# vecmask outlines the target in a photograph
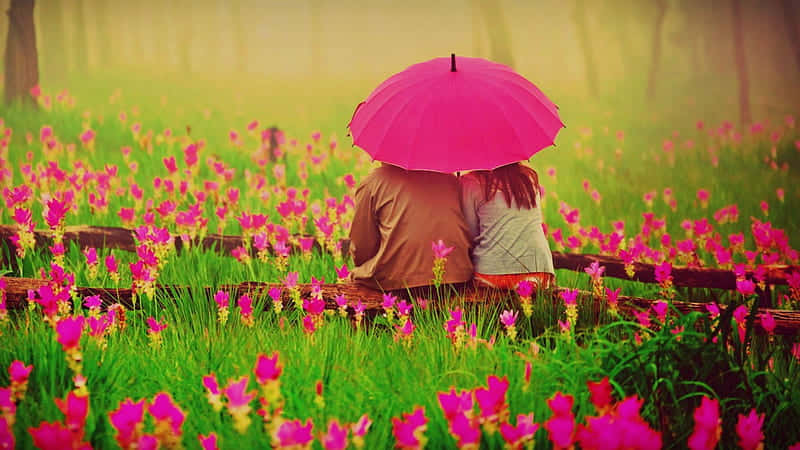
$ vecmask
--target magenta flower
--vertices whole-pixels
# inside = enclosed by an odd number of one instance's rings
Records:
[[[61,399],[55,398],[54,401],[60,411],[64,414],[65,418],[64,422],[68,429],[74,433],[78,432],[82,433],[88,416],[89,408],[89,399],[88,395],[78,395],[74,391],[70,391],[65,399]]]
[[[298,418],[294,420],[283,422],[276,432],[275,437],[277,438],[279,447],[285,447],[296,446],[299,448],[308,445],[314,440],[312,432],[313,427],[313,423],[311,419],[307,419],[305,426]]]
[[[695,423],[694,430],[687,442],[687,446],[692,450],[714,450],[719,442],[721,434],[721,421],[719,413],[719,404],[718,400],[702,396],[701,403],[695,410],[693,415]]]
[[[85,249],[83,253],[84,253],[88,265],[94,265],[98,263],[97,253],[96,248],[92,247]]]
[[[776,325],[775,319],[773,315],[768,311],[759,314],[760,322],[762,327],[766,333],[771,335],[775,333],[774,332]]]
[[[213,431],[206,436],[202,434],[198,434],[198,439],[203,450],[218,450],[218,437]]]
[[[365,414],[363,414],[356,423],[351,426],[351,430],[354,437],[363,438],[372,423],[368,416]]]
[[[454,249],[454,247],[447,247],[441,238],[440,240],[432,242],[432,249],[434,253],[434,257],[438,259],[443,259],[447,257]]]
[[[472,419],[462,412],[456,415],[454,419],[450,423],[450,432],[456,437],[458,448],[466,448],[477,447],[480,441],[481,435],[481,430],[480,425],[477,419]]]
[[[33,368],[33,365],[26,366],[23,362],[18,360],[14,360],[11,364],[8,369],[8,374],[9,372],[11,382],[15,384],[22,384],[26,383],[31,372]]]
[[[660,283],[664,283],[671,279],[672,265],[667,261],[662,262],[664,263],[658,264],[655,268],[655,277],[656,281]]]
[[[268,382],[278,380],[282,372],[282,366],[279,364],[278,359],[279,355],[277,351],[269,357],[263,354],[258,354],[256,365],[254,369],[254,375],[255,373],[257,383],[262,385]]]
[[[506,394],[509,384],[509,380],[505,376],[501,379],[494,375],[490,375],[487,380],[488,388],[481,387],[476,388],[474,392],[477,403],[481,412],[481,417],[492,422],[499,421],[503,421],[508,411],[508,406],[506,402]]]
[[[516,289],[517,293],[520,297],[530,297],[533,292],[533,283],[527,280],[523,280],[518,283],[518,285]]]
[[[109,413],[109,418],[112,426],[117,432],[115,438],[120,447],[125,448],[130,448],[133,444],[138,442],[143,424],[144,415],[144,411],[146,404],[146,400],[141,400],[135,403],[128,397],[119,405],[118,409]]]
[[[145,320],[149,328],[149,333],[159,333],[168,327],[167,326],[166,322],[160,323],[153,317],[149,317]]]
[[[340,268],[336,268],[337,278],[341,280],[347,279],[350,273],[350,272],[346,264],[343,264]]]
[[[382,299],[383,297],[382,307],[385,309],[392,309],[397,299],[397,297],[391,294],[387,293],[382,295]]]
[[[449,423],[459,414],[467,412],[471,413],[473,408],[473,396],[471,391],[467,390],[462,391],[459,393],[456,392],[455,388],[451,388],[449,392],[441,392],[437,394],[440,406],[444,413],[446,419]]]
[[[720,315],[720,310],[718,305],[714,302],[711,302],[713,303],[706,304],[706,308],[709,312],[710,317],[712,320],[714,319]]]
[[[533,439],[534,435],[538,431],[539,425],[533,421],[533,412],[527,415],[519,414],[517,417],[517,425],[513,426],[509,423],[502,423],[500,426],[500,431],[503,438],[508,446],[513,449],[520,449],[527,442]]]
[[[752,280],[745,279],[743,280],[737,280],[736,283],[737,291],[745,297],[749,297],[755,293],[755,285]]]
[[[612,395],[612,388],[609,381],[609,377],[607,376],[598,382],[587,381],[587,385],[590,395],[590,401],[600,413],[612,404],[613,400]]]
[[[549,439],[553,442],[554,446],[561,448],[568,448],[573,444],[575,428],[574,416],[571,410],[573,405],[574,399],[571,395],[565,395],[558,392],[551,398],[547,402],[553,414],[544,424],[544,428],[548,431]]]
[[[578,293],[579,293],[579,289],[573,289],[569,290],[564,290],[560,292],[560,296],[564,301],[566,305],[576,305]]]
[[[219,308],[227,308],[229,305],[229,295],[225,292],[220,290],[215,294],[214,299],[217,304]]]
[[[421,448],[423,444],[422,439],[428,420],[425,416],[424,407],[418,407],[411,413],[402,413],[402,419],[394,417],[391,419],[392,423],[392,432],[397,442],[397,446],[402,448],[415,449]]]
[[[91,309],[98,309],[102,306],[102,302],[99,295],[92,295],[94,296],[89,296],[85,298],[84,299],[83,304],[87,307]]]
[[[669,307],[668,303],[662,300],[660,300],[653,304],[652,307],[659,321],[663,323],[666,319],[667,312]]]
[[[240,309],[243,316],[247,316],[251,315],[253,311],[252,306],[252,301],[250,297],[245,294],[243,294],[238,300],[237,304]]]
[[[62,346],[62,347],[65,352],[76,349],[78,348],[84,325],[84,320],[83,316],[75,316],[61,319],[56,326],[56,331],[58,335],[57,340]]]
[[[292,289],[297,286],[297,285],[299,278],[299,273],[297,272],[289,272],[286,276],[285,280],[284,281],[284,286],[288,289]]]
[[[156,395],[153,402],[148,408],[149,412],[157,422],[162,422],[168,424],[172,431],[174,437],[179,437],[182,433],[181,429],[185,419],[186,415],[174,402],[170,395],[162,392]]]
[[[739,414],[736,426],[736,432],[739,438],[739,445],[744,450],[754,450],[762,448],[764,437],[762,430],[763,423],[765,418],[765,414],[757,414],[755,408],[746,416]]]
[[[345,450],[347,447],[347,443],[348,429],[340,425],[337,420],[332,420],[329,424],[328,431],[322,435],[321,440],[322,445],[325,450]]]
[[[39,449],[48,450],[58,450],[63,449],[66,443],[72,443],[73,439],[71,431],[63,424],[59,422],[50,423],[46,422],[42,422],[37,428],[30,427],[28,430],[33,439],[33,445]]]
[[[107,269],[109,273],[117,273],[118,271],[118,267],[116,261],[116,260],[113,254],[109,254],[105,259],[105,264]]]
[[[364,304],[359,299],[353,307],[354,312],[357,314],[363,314],[366,308]]]
[[[404,316],[408,316],[410,313],[413,306],[411,303],[409,303],[404,299],[397,302],[396,307],[399,315]]]
[[[401,326],[398,325],[394,327],[398,330],[399,333],[405,337],[410,337],[413,333],[416,327],[415,326],[410,319],[409,319],[405,321],[405,323]]]

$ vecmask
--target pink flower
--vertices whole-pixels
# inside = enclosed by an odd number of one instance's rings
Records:
[[[608,288],[606,288],[605,287],[606,291],[607,300],[610,305],[616,305],[617,303],[618,298],[622,288],[618,288],[614,290],[613,291]]]
[[[238,299],[237,304],[240,309],[243,316],[247,316],[251,315],[253,311],[252,306],[252,301],[248,295],[244,294]]]
[[[214,299],[217,304],[219,308],[227,308],[229,305],[229,295],[225,292],[220,290],[215,294]]]
[[[601,412],[605,410],[613,402],[612,393],[612,388],[609,381],[609,377],[607,376],[598,382],[587,381],[587,385],[590,395],[590,400],[597,410]]]
[[[456,437],[458,448],[468,448],[468,446],[476,446],[479,444],[481,436],[481,430],[480,425],[477,420],[471,419],[463,412],[455,416],[455,417],[450,423],[450,432]]]
[[[66,443],[72,443],[73,439],[71,431],[66,426],[59,422],[50,423],[46,422],[42,422],[37,428],[30,427],[28,430],[33,439],[33,445],[39,449],[48,450],[58,450],[63,449]]]
[[[309,334],[313,334],[316,330],[317,329],[314,323],[314,322],[313,318],[309,315],[308,315],[304,317],[302,322],[303,326],[305,332]]]
[[[692,450],[714,450],[719,442],[721,433],[721,420],[719,414],[719,404],[718,400],[702,396],[701,403],[695,410],[693,415],[695,423],[694,431],[688,440],[687,445]]]
[[[262,384],[262,385],[270,381],[277,381],[282,372],[282,367],[278,362],[278,353],[276,350],[269,358],[263,354],[258,354],[256,365],[254,369],[254,375],[255,373],[257,383]]]
[[[662,283],[666,282],[667,280],[671,279],[671,275],[672,265],[668,261],[664,261],[664,262],[660,264],[655,267],[655,278],[657,282]]]
[[[113,254],[109,254],[105,259],[105,264],[107,269],[109,273],[117,273],[118,271],[118,267],[116,261],[116,260]]]
[[[363,414],[356,423],[352,425],[351,430],[354,437],[363,437],[366,433],[372,423],[366,414]]]
[[[665,321],[669,306],[667,302],[661,300],[654,303],[652,307],[659,321],[663,323]]]
[[[421,448],[422,442],[420,440],[423,436],[428,420],[425,416],[424,407],[418,407],[411,413],[403,413],[403,420],[395,417],[391,418],[392,424],[392,432],[397,442],[397,446],[401,448],[414,449]]]
[[[590,266],[585,268],[584,271],[591,276],[592,279],[595,280],[601,279],[605,271],[605,266],[600,266],[598,261],[593,261]]]
[[[742,280],[737,280],[736,283],[737,291],[739,291],[743,296],[748,297],[755,293],[755,284],[751,280],[746,279]]]
[[[325,450],[345,450],[347,447],[347,443],[348,429],[340,425],[337,420],[332,420],[329,424],[328,430],[321,438],[322,445]]]
[[[503,325],[507,327],[514,325],[519,313],[505,310],[500,314],[500,320]]]
[[[519,414],[517,417],[517,425],[513,426],[509,423],[504,423],[500,425],[500,432],[507,445],[513,449],[520,449],[525,442],[532,440],[535,434],[538,431],[539,425],[533,421],[533,412],[527,415]]]
[[[432,242],[432,249],[434,253],[435,258],[440,259],[448,258],[447,257],[454,249],[454,247],[446,247],[442,239]]]
[[[203,450],[218,450],[218,445],[217,441],[218,441],[217,435],[213,432],[212,432],[207,436],[200,434],[198,435],[198,439]]]
[[[763,443],[764,435],[762,430],[765,414],[757,414],[753,408],[747,416],[739,414],[736,426],[736,432],[739,438],[739,445],[744,450],[756,450]]]
[[[11,449],[15,448],[15,440],[11,425],[9,424],[9,420],[5,417],[0,416],[0,448]]]
[[[247,385],[249,380],[249,376],[243,376],[236,380],[230,380],[227,386],[224,388],[223,393],[228,401],[227,406],[231,414],[242,413],[246,413],[250,410],[249,403],[256,397],[256,392],[254,391],[247,392]]]
[[[765,311],[764,313],[759,314],[760,321],[761,325],[766,332],[771,335],[775,333],[774,332],[776,325],[775,319],[773,315],[769,311]]]
[[[181,428],[185,420],[186,415],[174,402],[170,394],[161,392],[156,395],[152,404],[148,407],[148,411],[156,421],[166,423],[171,427],[173,435],[178,438],[182,433]]]
[[[78,395],[74,391],[70,391],[64,400],[56,398],[54,400],[59,410],[64,414],[65,418],[64,423],[71,432],[82,432],[88,416],[89,406],[89,400],[88,395]]]
[[[544,424],[544,428],[548,431],[549,439],[553,442],[554,446],[561,448],[568,448],[573,444],[575,428],[574,417],[572,410],[574,399],[571,395],[565,395],[558,392],[551,398],[547,402],[553,414]]]
[[[30,374],[33,368],[33,365],[26,366],[23,362],[18,360],[14,360],[9,367],[8,370],[11,382],[15,384],[22,384],[27,383]]]
[[[146,322],[149,328],[148,332],[155,333],[159,333],[168,327],[167,326],[166,322],[160,324],[156,319],[152,317],[147,317]]]
[[[533,292],[533,283],[527,280],[523,280],[519,282],[516,290],[518,295],[521,297],[530,297]]]
[[[437,394],[438,400],[447,421],[450,422],[459,414],[465,412],[471,412],[473,408],[473,401],[472,392],[467,390],[462,391],[458,394],[455,389],[451,387],[450,391],[445,393],[441,392]]]
[[[706,309],[709,311],[710,317],[712,320],[719,316],[720,315],[720,311],[719,307],[716,303],[712,302],[713,303],[706,304]]]
[[[488,388],[480,387],[474,390],[476,400],[481,412],[481,417],[492,422],[503,421],[508,409],[506,401],[506,395],[509,385],[509,381],[505,376],[501,379],[494,375],[490,375],[487,380]]]
[[[340,268],[336,268],[337,278],[341,279],[342,280],[347,279],[350,273],[348,268],[346,264],[345,264]]]
[[[109,418],[113,428],[117,431],[115,438],[120,447],[125,448],[129,448],[138,441],[144,417],[144,409],[146,405],[146,400],[141,400],[135,403],[128,397],[119,405],[118,409],[109,413]]]
[[[62,318],[56,325],[56,330],[58,335],[57,340],[62,346],[62,347],[65,352],[76,349],[78,348],[84,325],[84,320],[83,316]]]
[[[275,436],[278,441],[278,445],[282,447],[297,446],[297,448],[310,444],[314,439],[312,434],[313,424],[312,420],[308,419],[305,425],[298,419],[284,422],[278,429]]]

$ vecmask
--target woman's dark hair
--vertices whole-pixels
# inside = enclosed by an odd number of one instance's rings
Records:
[[[536,197],[540,190],[538,175],[535,170],[519,163],[512,163],[490,171],[475,171],[483,189],[485,201],[490,201],[498,191],[502,193],[506,203],[510,208],[512,197],[518,208],[530,209],[536,206]]]

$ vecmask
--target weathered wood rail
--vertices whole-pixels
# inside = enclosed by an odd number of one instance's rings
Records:
[[[633,265],[635,273],[633,277],[628,277],[624,262],[619,258],[601,255],[562,253],[553,251],[554,266],[558,269],[581,271],[596,261],[605,267],[605,276],[648,283],[656,283],[654,265],[639,263]],[[116,227],[74,226],[67,228],[64,238],[65,242],[76,242],[81,248],[89,247],[117,249],[134,253],[136,244],[133,230]],[[730,290],[736,290],[736,276],[731,270],[705,268],[672,267],[673,284],[680,287],[711,288]],[[194,244],[206,249],[216,249],[228,253],[235,248],[245,244],[241,236],[210,234]],[[786,285],[788,276],[794,271],[800,271],[800,266],[780,265],[767,266],[766,285]],[[9,238],[17,231],[14,226],[0,224],[0,243],[5,242],[8,248],[14,248]],[[37,230],[35,236],[37,248],[45,248],[51,244],[51,231]],[[178,235],[174,237],[176,249],[179,251],[186,245]],[[346,252],[349,247],[349,239],[342,240],[342,249]]]
[[[322,284],[321,288],[327,309],[338,309],[335,298],[341,294],[351,301],[361,300],[365,307],[367,315],[372,316],[382,312],[382,292],[371,289],[355,284]],[[28,291],[47,284],[47,280],[12,277],[2,277],[6,282],[7,305],[9,309],[24,309],[28,303]],[[82,298],[93,295],[99,295],[105,307],[118,302],[129,309],[133,307],[132,290],[127,288],[109,288],[77,287],[77,294]],[[278,283],[245,282],[238,284],[221,286],[217,288],[229,293],[232,305],[240,295],[247,294],[256,299],[264,299],[271,288],[284,286]],[[775,333],[781,335],[796,335],[800,329],[800,311],[759,308],[758,314],[770,312],[776,321]],[[467,304],[474,304],[484,302],[503,302],[510,298],[506,292],[489,289],[469,287],[460,290],[454,298]],[[173,298],[183,292],[189,292],[193,295],[204,295],[211,299],[217,290],[210,287],[195,287],[164,285],[158,285],[155,297],[162,299]],[[620,296],[618,300],[620,310],[626,313],[650,308],[657,300],[636,297]],[[697,311],[706,313],[706,303],[672,301],[673,306],[682,313]],[[310,284],[299,284],[299,290],[304,298],[310,296],[312,288]],[[281,300],[287,305],[291,302],[288,291],[284,288]],[[604,308],[604,301],[594,301],[595,309]],[[761,333],[760,318],[756,317],[755,321],[757,330]],[[580,294],[585,298],[591,298],[591,293],[581,290]],[[726,305],[720,305],[721,310],[725,310]],[[435,308],[437,302],[430,302]]]

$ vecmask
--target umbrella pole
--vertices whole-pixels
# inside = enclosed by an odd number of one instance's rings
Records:
[[[451,53],[451,72],[455,72],[457,71],[456,69],[455,54],[453,53]]]

